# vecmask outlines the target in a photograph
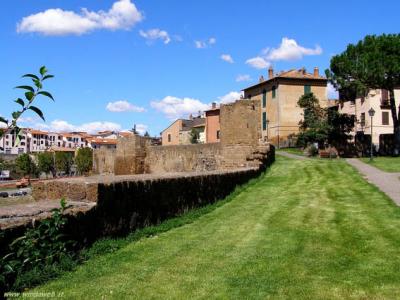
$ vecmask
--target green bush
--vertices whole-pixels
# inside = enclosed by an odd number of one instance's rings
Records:
[[[27,286],[31,286],[33,282],[37,282],[43,280],[43,275],[35,276],[38,274],[51,274],[51,268],[60,263],[67,264],[73,264],[73,252],[70,250],[74,247],[74,242],[70,241],[62,232],[67,220],[63,213],[66,207],[66,203],[64,199],[60,200],[61,207],[52,210],[52,217],[42,221],[37,226],[27,229],[24,235],[15,239],[9,246],[10,253],[0,259],[0,284],[9,289],[14,290],[19,290]]]

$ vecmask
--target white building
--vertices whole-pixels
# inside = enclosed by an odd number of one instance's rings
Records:
[[[371,90],[366,97],[356,99],[354,102],[350,101],[339,104],[339,112],[355,116],[355,125],[353,135],[363,132],[366,136],[371,134],[371,119],[368,112],[372,107],[375,111],[375,114],[373,118],[373,125],[372,123],[373,134],[372,141],[378,149],[380,136],[386,134],[393,134],[393,122],[390,108],[388,91],[376,89],[378,90]],[[400,89],[395,89],[395,97],[396,107],[399,107],[400,103]]]

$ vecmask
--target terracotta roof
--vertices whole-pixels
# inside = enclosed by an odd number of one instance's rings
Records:
[[[51,146],[48,151],[55,152],[75,152],[75,149],[65,147]]]
[[[260,85],[264,84],[273,80],[279,79],[280,78],[295,79],[299,79],[320,80],[327,80],[326,77],[320,75],[316,76],[315,75],[311,73],[307,73],[305,69],[292,69],[288,71],[283,71],[264,81],[259,82],[255,84],[244,89],[242,90],[246,90],[254,87]]]
[[[119,132],[119,135],[126,138],[126,137],[130,137],[134,135],[133,134],[132,132]]]
[[[96,138],[92,138],[87,141],[93,144],[97,144],[110,145],[115,145],[117,144],[117,140],[115,139],[110,139]]]
[[[33,129],[32,128],[29,132],[32,134],[41,134],[46,135],[49,133],[47,132]]]
[[[194,118],[190,120],[182,120],[182,131],[186,131],[189,130],[194,127],[201,127],[205,126],[205,118]]]

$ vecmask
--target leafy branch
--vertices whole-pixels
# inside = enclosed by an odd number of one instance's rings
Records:
[[[10,121],[0,116],[0,123],[6,124],[5,129],[6,130],[0,131],[0,137],[5,133],[11,130],[15,130],[17,134],[16,144],[18,144],[20,139],[20,129],[17,124],[19,119],[26,111],[30,110],[34,112],[45,122],[45,119],[42,111],[38,107],[33,105],[33,103],[39,95],[44,96],[54,101],[53,96],[47,91],[43,90],[43,83],[45,80],[53,78],[55,76],[48,74],[47,68],[43,65],[39,70],[39,75],[31,74],[26,74],[21,77],[24,78],[29,78],[33,81],[33,85],[21,85],[14,88],[25,90],[24,99],[18,98],[14,101],[21,106],[20,110],[15,111],[11,114],[12,118]]]

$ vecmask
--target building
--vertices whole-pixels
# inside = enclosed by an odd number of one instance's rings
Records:
[[[297,104],[300,97],[305,94],[311,92],[318,98],[322,107],[326,107],[328,103],[327,98],[327,79],[319,74],[319,69],[315,67],[313,73],[307,73],[305,68],[297,70],[291,70],[274,74],[273,68],[269,68],[268,73],[268,79],[266,80],[261,76],[259,83],[243,89],[245,99],[254,99],[258,100],[261,106],[261,115],[260,113],[262,139],[280,147],[284,147],[291,146],[294,142],[292,138],[299,130],[299,123],[302,118],[303,111]]]
[[[116,149],[117,141],[117,139],[96,138],[90,138],[92,139],[88,139],[88,147],[92,148],[93,149]]]
[[[17,139],[16,132],[15,130],[5,132],[4,128],[3,130],[4,134],[3,135],[0,139],[0,153],[11,154],[17,155],[18,154],[26,153],[30,152],[30,138],[28,135],[28,130],[26,129],[21,129],[20,136],[20,142],[16,143]]]
[[[162,146],[169,145],[180,145],[191,144],[191,138],[192,130],[195,130],[199,135],[198,143],[204,143],[206,139],[204,134],[206,123],[206,119],[200,116],[193,118],[192,116],[188,119],[179,119],[175,121],[168,127],[163,131],[161,132],[162,142]]]
[[[338,112],[355,116],[354,121],[355,119],[353,135],[360,134],[370,135],[371,131],[371,119],[368,112],[371,108],[374,109],[375,113],[372,126],[373,130],[372,141],[376,148],[379,149],[383,136],[386,135],[393,134],[393,122],[389,100],[389,94],[387,90],[375,89],[369,91],[368,96],[358,98],[354,101],[340,102]],[[400,89],[395,89],[395,99],[396,107],[399,107],[400,103]]]
[[[206,111],[205,112],[205,117],[206,121],[205,128],[205,142],[208,143],[213,143],[220,142],[220,108],[216,106],[216,103],[212,103],[212,108]]]

